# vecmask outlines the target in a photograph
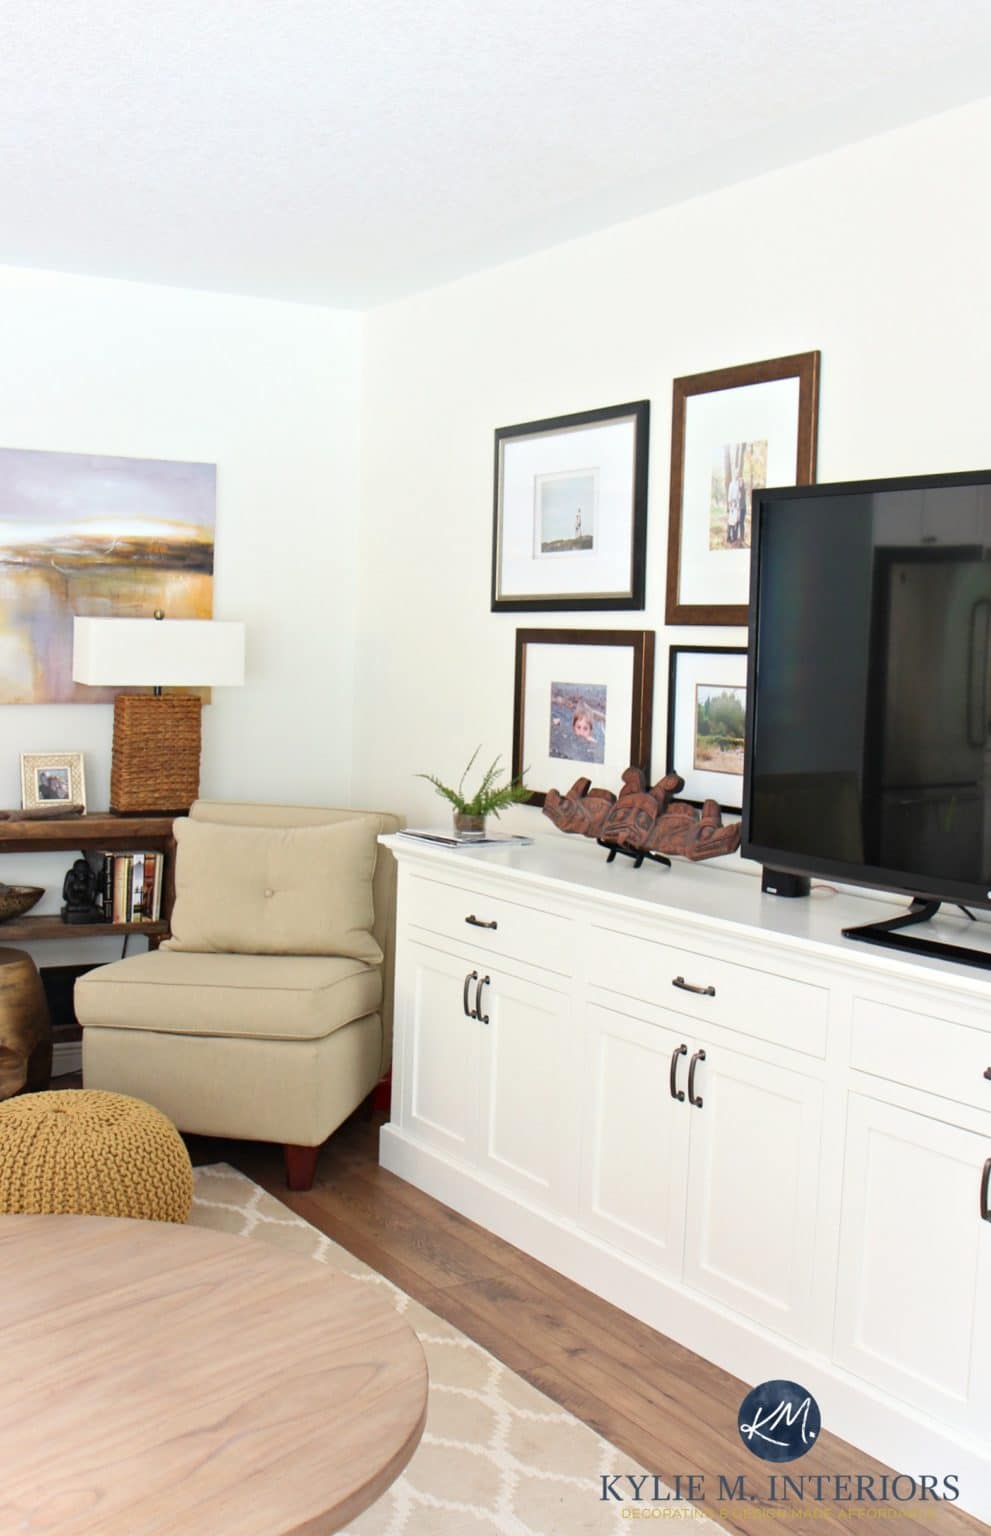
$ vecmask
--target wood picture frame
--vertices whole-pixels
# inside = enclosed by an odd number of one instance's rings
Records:
[[[82,751],[62,752],[50,752],[22,753],[20,759],[22,810],[47,810],[53,813],[61,806],[74,806],[86,811],[86,796],[84,758]]]
[[[678,797],[700,807],[706,799],[715,799],[722,810],[737,815],[742,814],[743,776],[744,767],[748,648],[699,645],[669,647],[667,715],[666,770],[679,773],[686,785]],[[708,744],[703,748],[698,729],[698,710],[703,689],[743,695],[739,702],[739,744],[730,753],[716,748],[708,762],[700,754],[709,750]]]
[[[549,787],[566,788],[578,777],[586,776],[602,787],[619,789],[622,770],[631,765],[642,769],[649,781],[652,722],[655,635],[653,631],[588,629],[517,629],[516,638],[512,777],[535,771],[559,780],[531,790],[527,804],[542,806]],[[546,735],[547,751],[541,745]]]
[[[673,381],[672,435],[666,602],[667,625],[746,625],[748,621],[749,547],[747,520],[751,492],[768,484],[813,484],[816,470],[820,353],[813,351],[678,378]],[[739,467],[725,469],[728,541],[720,544],[716,498],[719,472],[713,469],[711,451],[714,443],[726,454],[751,459],[749,476]],[[721,397],[716,408],[708,407],[710,422],[696,429],[692,403],[713,395]],[[766,437],[757,441],[763,411],[770,423],[773,457]],[[706,585],[706,569],[721,590],[702,596],[698,589]],[[763,468],[754,468],[753,453],[763,448]],[[735,499],[737,536],[734,542],[731,503]],[[734,404],[739,410],[739,426],[733,427]],[[726,558],[740,562],[738,570],[727,567]],[[686,509],[686,473],[690,483]],[[706,431],[711,437],[706,458]],[[724,392],[741,391],[734,399]]]
[[[491,611],[534,612],[644,609],[645,601],[650,402],[643,400],[496,429],[495,440],[491,591]]]

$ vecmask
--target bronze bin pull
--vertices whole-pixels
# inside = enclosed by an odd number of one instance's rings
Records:
[[[672,979],[672,985],[677,988],[697,995],[714,997],[716,994],[716,989],[713,985],[704,986],[688,983],[683,976],[678,976]]]
[[[695,1094],[695,1076],[698,1064],[706,1060],[706,1053],[705,1049],[699,1049],[692,1056],[689,1069],[688,1082],[688,1098],[691,1105],[698,1108],[703,1107],[703,1098]]]

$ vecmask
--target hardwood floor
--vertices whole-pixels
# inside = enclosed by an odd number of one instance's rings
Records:
[[[705,1476],[707,1490],[718,1490],[720,1475],[731,1483],[742,1474],[750,1491],[767,1494],[766,1466],[743,1448],[737,1429],[737,1412],[748,1385],[620,1311],[379,1167],[377,1160],[378,1122],[356,1117],[340,1129],[321,1153],[313,1191],[295,1194],[286,1189],[280,1149],[267,1145],[188,1138],[194,1163],[227,1161],[258,1182],[293,1210],[458,1328],[618,1447],[616,1474],[643,1468],[671,1484],[675,1477]],[[740,1536],[767,1536],[769,1529],[806,1533],[810,1525],[829,1534],[863,1527],[869,1507],[829,1500],[768,1507],[760,1497],[753,1503],[706,1502],[704,1512]],[[909,1532],[988,1533],[989,1527],[949,1505],[917,1502],[875,1506],[875,1518]],[[798,1462],[777,1469],[792,1475],[873,1474],[877,1479],[890,1470],[825,1431],[814,1449]],[[956,1471],[952,1466],[899,1469],[942,1476]]]

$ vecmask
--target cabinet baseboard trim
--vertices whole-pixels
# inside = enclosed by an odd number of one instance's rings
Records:
[[[956,1506],[991,1524],[991,1458],[980,1446],[951,1438],[945,1427],[924,1418],[824,1359],[810,1356],[804,1348],[760,1329],[737,1314],[663,1277],[563,1220],[530,1205],[409,1137],[391,1122],[380,1130],[380,1162],[386,1169],[638,1319],[741,1379],[747,1387],[769,1379],[792,1379],[808,1387],[821,1405],[824,1429],[851,1443],[849,1472],[858,1472],[857,1447],[898,1471],[918,1477],[924,1473],[959,1476],[960,1497]]]

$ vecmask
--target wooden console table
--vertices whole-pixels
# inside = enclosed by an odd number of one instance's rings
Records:
[[[0,822],[0,854],[59,852],[81,853],[91,849],[116,852],[155,851],[165,854],[160,922],[65,924],[58,915],[27,916],[0,924],[0,943],[34,942],[41,940],[100,937],[117,934],[143,934],[154,948],[168,935],[174,896],[174,858],[173,817],[120,816],[99,812],[76,817],[45,820],[12,819]]]

